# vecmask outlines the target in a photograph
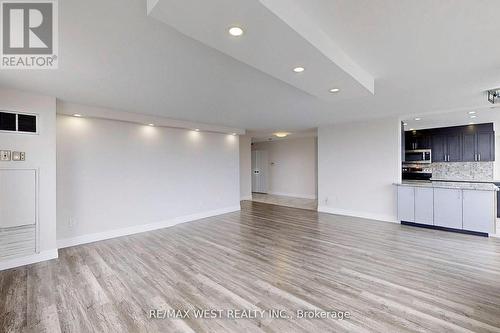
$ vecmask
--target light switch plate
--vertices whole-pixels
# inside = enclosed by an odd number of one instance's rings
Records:
[[[10,161],[11,159],[11,151],[7,150],[0,150],[0,161]]]
[[[20,161],[21,159],[20,153],[21,155],[21,153],[17,151],[12,151],[12,161]]]

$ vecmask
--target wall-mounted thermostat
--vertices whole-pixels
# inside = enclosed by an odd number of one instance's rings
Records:
[[[7,150],[0,150],[0,160],[3,161],[10,161],[11,159],[11,151]]]

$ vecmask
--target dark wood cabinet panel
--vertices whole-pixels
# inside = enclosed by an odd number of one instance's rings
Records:
[[[467,134],[463,134],[462,141],[462,160],[465,161],[475,161],[476,159],[476,134],[474,133],[465,133]]]
[[[462,160],[461,149],[461,135],[460,133],[457,133],[453,134],[448,134],[447,137],[447,161],[450,162],[457,162]]]
[[[477,161],[494,161],[494,133],[483,133],[479,132],[476,137],[477,143]]]
[[[409,132],[405,133],[406,144],[405,147],[407,150],[418,149],[432,149],[432,162],[456,162],[495,161],[495,136],[492,122],[487,124],[482,124],[466,126],[460,126]]]
[[[437,134],[432,136],[432,161],[435,162],[445,162],[446,158],[446,135],[441,134]]]

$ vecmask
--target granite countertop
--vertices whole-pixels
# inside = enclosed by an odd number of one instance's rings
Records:
[[[448,181],[423,181],[403,180],[403,183],[396,183],[393,185],[400,186],[425,187],[432,188],[438,188],[461,189],[471,190],[494,191],[499,191],[499,188],[492,183],[480,182],[470,182]]]

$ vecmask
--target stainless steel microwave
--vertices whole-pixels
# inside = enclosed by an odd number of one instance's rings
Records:
[[[421,149],[417,150],[406,150],[405,153],[405,159],[404,163],[409,164],[428,164],[432,163],[432,153],[431,149]]]

